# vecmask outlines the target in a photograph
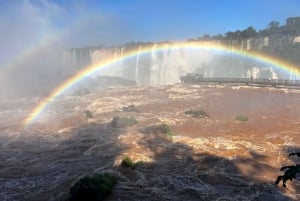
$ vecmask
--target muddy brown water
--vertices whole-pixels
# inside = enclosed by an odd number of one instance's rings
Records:
[[[298,162],[296,158],[288,158],[288,153],[300,150],[299,134],[300,130],[300,90],[289,89],[262,88],[239,86],[222,86],[175,85],[171,86],[122,88],[112,88],[82,97],[65,96],[55,101],[25,130],[21,128],[20,123],[37,103],[38,99],[9,99],[1,102],[0,123],[0,200],[67,200],[71,184],[82,176],[96,172],[109,172],[118,176],[119,180],[108,200],[299,200],[300,184],[297,180],[287,183],[288,189],[273,186],[275,179],[280,173],[279,168],[284,165],[292,165]],[[138,123],[132,127],[117,129],[112,127],[110,121],[117,116],[131,116],[136,118]],[[120,167],[120,162],[125,155],[136,161],[142,160],[144,164],[135,171]],[[195,118],[184,113],[185,111],[203,109],[209,115],[205,118]],[[171,137],[152,129],[163,123],[169,125],[173,133]],[[122,107],[134,104],[140,112],[123,112]],[[87,120],[83,114],[84,110],[90,110],[95,117]],[[247,121],[236,121],[237,114],[249,117]]]

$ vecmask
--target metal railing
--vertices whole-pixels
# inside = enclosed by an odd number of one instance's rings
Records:
[[[211,83],[226,84],[224,83],[243,84],[249,85],[250,84],[265,85],[278,86],[276,85],[289,86],[299,86],[300,88],[300,80],[295,80],[275,79],[261,79],[241,78],[203,78],[205,77],[195,75],[191,76],[192,75],[188,75],[184,76],[181,76],[180,79],[182,83],[192,84]]]

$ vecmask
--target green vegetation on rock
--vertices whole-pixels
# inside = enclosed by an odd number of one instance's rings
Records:
[[[164,123],[159,126],[161,132],[169,136],[173,136],[173,133],[171,129],[167,124]]]
[[[134,163],[128,156],[127,156],[123,158],[121,164],[121,166],[127,168],[132,168],[130,169],[134,170],[143,164],[143,161],[139,161]]]
[[[237,115],[235,119],[239,121],[248,121],[248,117],[245,115],[240,115],[242,114],[238,115]]]
[[[97,173],[90,176],[87,176],[80,179],[71,187],[70,191],[71,197],[70,196],[70,201],[83,201],[87,200],[92,201],[100,201],[104,200],[104,198],[110,194],[113,188],[117,181],[117,177],[107,174],[97,174]]]
[[[123,128],[137,124],[137,120],[133,117],[114,117],[111,124],[112,124],[112,127],[117,128]]]
[[[286,187],[286,183],[289,179],[291,182],[294,178],[295,179],[297,174],[300,174],[300,164],[296,164],[298,165],[289,166],[285,166],[280,169],[282,171],[286,170],[285,171],[284,175],[282,175],[278,176],[275,182],[275,185],[278,185],[282,180],[283,187],[287,188]],[[289,157],[291,156],[298,155],[296,156],[300,157],[300,152],[296,153],[291,153],[290,152]]]
[[[208,114],[202,109],[198,109],[200,110],[189,110],[185,112],[185,114],[190,115],[195,118],[203,118],[208,117]]]

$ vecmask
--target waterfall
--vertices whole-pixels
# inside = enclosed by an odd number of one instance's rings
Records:
[[[131,44],[120,47],[108,48],[88,48],[74,49],[64,52],[63,59],[68,62],[66,64],[76,71],[92,64],[96,64],[104,59],[110,58],[113,62],[109,65],[101,69],[92,76],[100,75],[117,76],[136,81],[137,85],[148,84],[157,85],[174,84],[180,82],[180,76],[190,73],[200,73],[207,77],[239,77],[268,78],[276,79],[278,75],[283,76],[272,69],[263,67],[258,64],[244,62],[243,58],[237,58],[229,54],[202,49],[184,48],[179,48],[171,43],[156,43],[149,47],[149,44]],[[232,49],[243,47],[251,48],[257,41],[252,40],[248,40],[238,44],[234,40]],[[127,51],[135,51],[136,55],[127,59],[120,59],[129,52]],[[295,74],[292,72],[286,76],[291,79],[295,79]],[[151,50],[148,52],[143,52],[145,48]],[[264,38],[263,42],[268,42],[268,38]],[[259,67],[249,67],[250,65]]]
[[[117,58],[119,49],[117,48],[115,48],[114,53],[114,66],[117,67],[118,67],[118,63],[116,63]]]
[[[118,58],[123,58],[124,53],[125,47],[123,46],[120,50],[120,54]],[[120,67],[122,67],[124,62],[124,60],[123,59],[119,62],[118,62]]]
[[[295,80],[294,72],[290,72],[289,77],[290,80]]]
[[[176,50],[172,50],[172,46],[171,48],[169,44],[166,44],[163,50],[163,58],[159,67],[159,83],[157,84],[170,84],[171,74],[175,71],[174,67],[170,61],[173,51],[177,51]]]
[[[114,63],[110,66],[106,68],[103,72],[103,74],[111,76],[118,76],[122,77],[123,73],[123,60],[120,60],[120,58],[122,58],[125,47],[120,47],[122,48],[114,48],[113,53]],[[107,56],[106,54],[105,56]]]
[[[290,70],[289,79],[292,80],[296,80],[300,78],[298,77],[296,72],[295,71],[295,70],[291,71]]]
[[[260,69],[257,67],[252,67],[252,68],[247,70],[246,77],[249,78],[257,79],[261,77],[259,77],[260,73]]]
[[[139,72],[140,74],[139,69],[139,64],[140,56],[141,48],[143,47],[139,46],[138,54],[137,54],[136,58],[135,73],[135,77],[134,75],[136,83],[139,85],[142,83],[140,83]]]
[[[269,46],[269,37],[264,37],[263,46]]]
[[[271,78],[272,79],[278,79],[278,76],[277,75],[273,69],[274,68],[270,68]]]
[[[72,50],[71,55],[72,53],[72,57],[71,62],[72,60],[71,64],[74,65],[77,63],[77,59],[76,50]]]
[[[157,45],[155,43],[152,48],[151,54],[151,58],[150,75],[150,83],[148,84],[158,84],[158,80],[157,79],[159,74],[158,70],[159,72],[159,65],[158,54],[157,56],[158,52],[155,50],[157,49]]]

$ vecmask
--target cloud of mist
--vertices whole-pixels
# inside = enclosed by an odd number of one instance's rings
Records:
[[[85,9],[85,5],[81,2],[68,5],[60,5],[49,0],[43,0],[39,1],[31,0],[25,0],[21,1],[10,1],[1,5],[0,12],[0,30],[1,34],[0,39],[0,86],[0,97],[8,95],[45,95],[48,93],[61,82],[69,76],[67,71],[72,71],[72,66],[64,66],[62,59],[64,49],[89,46],[110,45],[119,44],[130,39],[130,34],[129,27],[118,18],[109,14],[99,13],[94,13]]]

